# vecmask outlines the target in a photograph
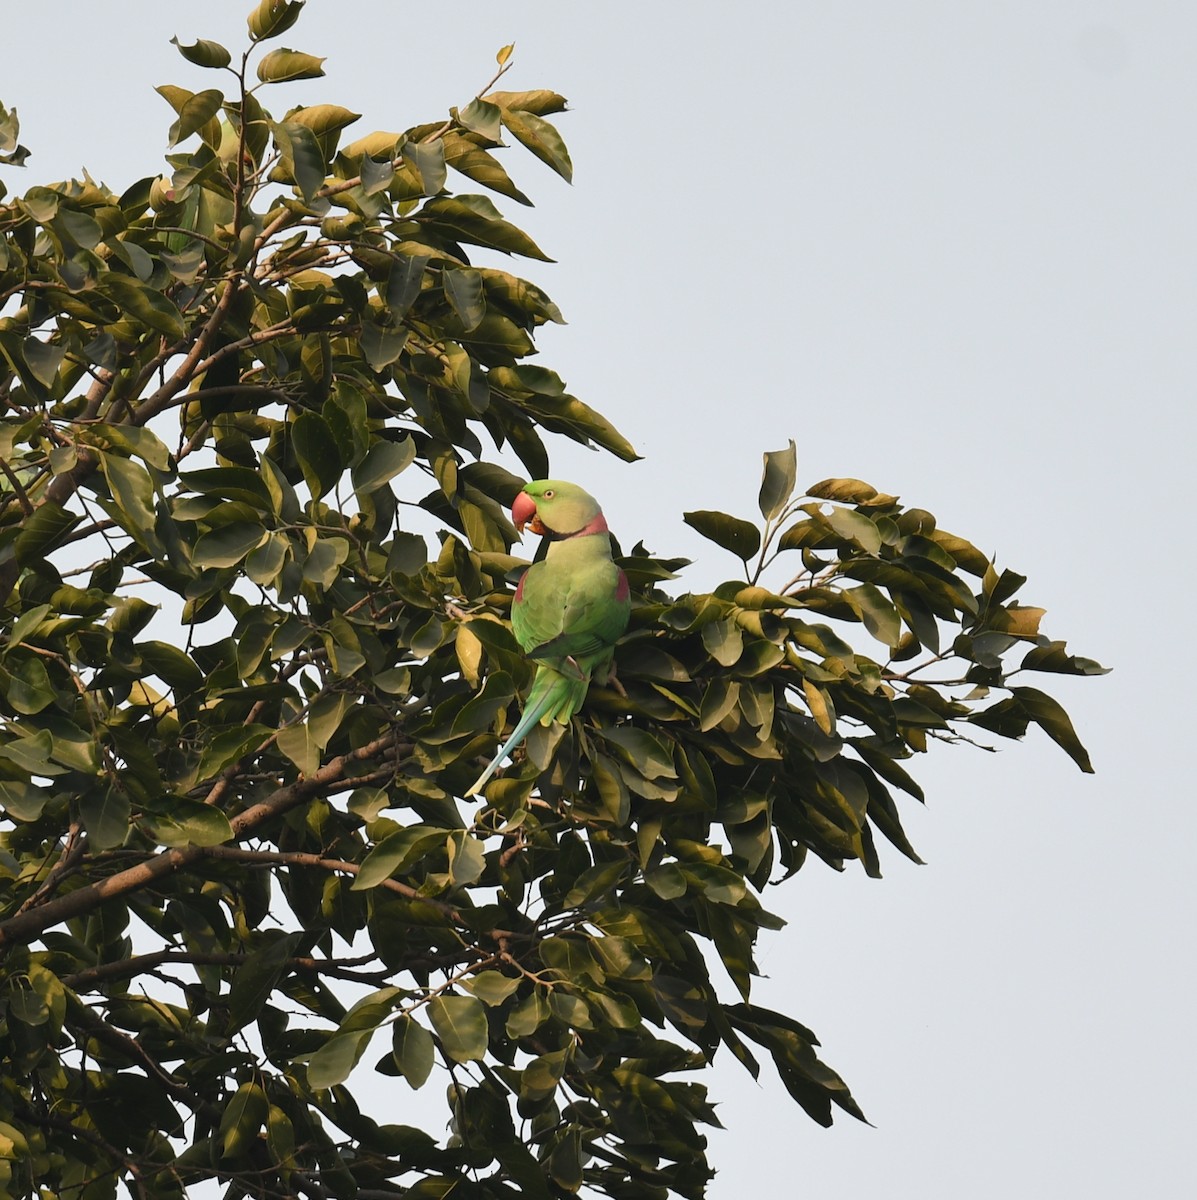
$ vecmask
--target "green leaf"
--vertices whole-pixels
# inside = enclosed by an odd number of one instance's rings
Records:
[[[25,338],[22,344],[22,353],[25,361],[34,377],[46,387],[52,388],[65,353],[63,346],[41,341],[33,337]]]
[[[552,1095],[556,1090],[564,1073],[570,1054],[568,1047],[539,1055],[528,1063],[521,1074],[519,1088],[521,1097],[533,1101],[543,1100]]]
[[[450,834],[446,842],[446,847],[448,855],[450,883],[454,886],[467,886],[477,881],[485,868],[484,848],[481,842],[464,829]]]
[[[730,619],[722,619],[709,622],[702,627],[701,634],[704,647],[721,666],[730,667],[736,664],[742,656],[744,644],[743,633],[735,621]]]
[[[901,619],[894,605],[878,588],[871,584],[864,584],[845,590],[844,596],[859,613],[864,624],[869,633],[887,646],[894,648],[898,646],[902,632]]]
[[[392,1031],[392,1054],[396,1067],[412,1089],[419,1089],[426,1082],[434,1064],[435,1045],[432,1035],[412,1017],[404,1015],[395,1020]]]
[[[547,262],[552,261],[527,234],[503,218],[492,202],[484,196],[467,194],[453,197],[438,197],[425,204],[422,212],[436,224],[446,226],[460,238],[478,245]],[[461,162],[453,164],[460,169]]]
[[[852,478],[832,478],[821,481],[807,489],[807,495],[822,499],[855,504],[864,504],[878,495],[877,489],[861,480]]]
[[[429,1017],[445,1051],[454,1061],[459,1063],[484,1059],[488,1046],[488,1024],[484,1005],[473,996],[438,995],[428,1005]]]
[[[216,69],[227,67],[231,61],[231,55],[225,47],[214,41],[199,39],[191,45],[183,45],[176,36],[171,41],[187,61],[199,66]]]
[[[229,766],[237,763],[252,751],[257,749],[273,731],[262,725],[247,725],[224,730],[207,739],[196,768],[196,780],[201,782],[210,779]]]
[[[120,524],[144,547],[149,550],[154,544],[153,484],[145,469],[129,459],[106,453],[100,456],[102,469],[115,505],[124,519]]]
[[[219,90],[209,89],[196,93],[171,85],[162,85],[154,89],[167,100],[178,114],[178,118],[172,125],[168,134],[169,145],[174,146],[201,129],[218,114],[224,101],[223,95]]]
[[[406,435],[397,442],[379,440],[372,445],[361,462],[354,467],[351,474],[354,490],[359,493],[367,494],[374,491],[407,468],[416,459],[416,445],[410,436]]]
[[[320,751],[307,722],[280,729],[276,741],[279,748],[304,776],[313,776],[320,767]]]
[[[247,19],[251,40],[260,41],[281,35],[293,26],[298,19],[306,0],[262,0]]]
[[[796,446],[791,438],[787,449],[765,453],[763,474],[759,497],[760,512],[768,522],[778,517],[791,497],[796,481]]]
[[[245,1152],[256,1143],[269,1111],[269,1101],[263,1088],[257,1083],[249,1082],[241,1085],[227,1104],[221,1118],[219,1132],[223,1156],[235,1157]]]
[[[257,64],[257,77],[264,83],[273,83],[322,77],[324,73],[322,65],[327,59],[296,51],[282,48],[270,51]]]
[[[1065,750],[1083,772],[1094,773],[1087,751],[1079,739],[1066,711],[1055,699],[1040,690],[1029,687],[1014,687],[1010,690],[1025,712],[1059,745]]]
[[[545,989],[537,987],[519,1004],[513,1009],[506,1022],[505,1028],[509,1037],[516,1038],[528,1037],[551,1016]]]
[[[1065,642],[1056,641],[1034,647],[1024,657],[1020,665],[1021,669],[1057,673],[1081,675],[1096,675],[1105,674],[1110,671],[1092,659],[1068,654]]]
[[[25,715],[37,714],[53,702],[55,695],[46,668],[40,659],[31,657],[13,666],[12,671],[0,671],[0,678],[3,682],[5,695],[8,702],[18,713]]]
[[[115,425],[99,423],[86,428],[83,432],[88,441],[101,447],[122,451],[126,455],[136,456],[157,470],[167,472],[171,470],[173,459],[170,451],[154,432],[147,428],[130,425]]]
[[[475,98],[457,112],[457,120],[461,125],[493,142],[498,142],[501,137],[501,111],[498,106],[480,98]]]
[[[120,846],[125,840],[130,824],[130,802],[128,794],[123,788],[115,785],[106,786],[100,785],[88,789],[79,796],[79,812],[88,834],[89,841],[96,849],[103,850]]]
[[[755,555],[760,549],[760,531],[751,523],[718,511],[698,510],[682,514],[684,521],[704,537],[746,561]]]
[[[378,160],[364,154],[359,165],[362,192],[367,196],[375,195],[387,189],[393,181],[395,173],[392,157]]]
[[[325,156],[312,130],[305,125],[291,121],[278,124],[272,123],[270,127],[282,156],[278,170],[282,178],[293,180],[305,201],[310,203],[324,185],[326,170]]]
[[[617,754],[647,778],[652,779],[665,777],[675,778],[676,774],[671,753],[656,737],[644,730],[628,725],[609,728],[601,731],[601,738],[614,748]]]
[[[307,1061],[307,1080],[310,1087],[317,1089],[334,1087],[347,1079],[367,1048],[376,1029],[372,1027],[367,1029],[335,1034]]]
[[[41,787],[25,781],[4,779],[0,777],[0,805],[8,817],[21,821],[35,821],[40,817],[45,806],[53,794],[49,788]]]
[[[485,297],[481,273],[471,269],[452,270],[447,268],[443,273],[443,281],[445,296],[462,322],[463,331],[468,333],[478,327],[486,313]]]
[[[581,1131],[577,1126],[563,1131],[549,1155],[548,1166],[549,1175],[556,1184],[571,1194],[579,1192],[585,1181],[582,1156]]]
[[[275,935],[266,949],[256,948],[235,971],[229,988],[227,1003],[230,1035],[258,1017],[274,990],[300,940],[297,933],[279,936]]]
[[[653,869],[645,874],[645,882],[661,900],[671,901],[685,894],[687,887],[686,877],[676,863],[667,863]]]
[[[342,472],[342,465],[334,435],[327,421],[317,413],[306,411],[299,414],[290,425],[293,448],[313,499],[319,499],[335,486]]]
[[[442,138],[446,164],[472,181],[526,205],[532,202],[513,182],[501,164],[492,154],[476,145],[473,140],[455,131],[447,131]],[[526,239],[527,235],[511,225],[508,230],[521,239]],[[535,253],[533,257],[544,257]]]
[[[532,112],[504,107],[501,111],[502,122],[515,138],[537,157],[568,182],[572,181],[572,162],[564,141],[554,126]]]
[[[232,840],[233,833],[227,816],[218,809],[199,800],[183,796],[170,796],[158,811],[144,813],[144,822],[154,840],[167,847],[181,847],[189,845],[206,846],[220,845]]]
[[[410,332],[407,328],[401,325],[382,324],[373,320],[363,321],[359,344],[363,357],[373,370],[381,372],[400,357],[409,340]]]
[[[417,825],[406,827],[387,835],[368,852],[352,885],[352,890],[363,890],[374,887],[383,881],[402,871],[428,852],[433,846],[442,844],[449,831],[435,826]]]
[[[835,507],[828,513],[822,514],[825,521],[838,535],[846,540],[854,542],[868,553],[876,555],[880,552],[882,541],[880,530],[870,518],[851,508]]]
[[[262,525],[251,522],[236,522],[201,535],[196,541],[191,554],[193,564],[201,569],[212,568],[224,568],[235,566],[266,539],[267,532]]]
[[[462,986],[489,1007],[498,1007],[520,986],[520,978],[505,975],[496,970],[484,970],[462,981]]]
[[[444,142],[441,138],[429,143],[423,144],[406,141],[402,148],[402,156],[410,164],[420,177],[424,196],[436,196],[443,190],[447,176]]]
[[[334,134],[359,119],[361,115],[339,105],[331,104],[321,104],[301,107],[288,114],[288,121],[307,127],[318,137],[324,137]]]
[[[13,544],[14,554],[19,565],[25,566],[46,558],[81,521],[81,517],[65,509],[53,501],[46,499],[39,504],[32,515],[24,520]]]
[[[272,499],[270,489],[261,475],[247,467],[206,467],[202,470],[187,470],[178,474],[181,483],[206,496],[218,496],[228,500],[238,500],[255,508],[272,508]]]
[[[59,212],[56,224],[59,229],[64,230],[70,239],[83,249],[93,250],[103,238],[104,232],[99,222],[85,213],[62,207]],[[127,244],[119,239],[113,239],[110,247],[116,255],[126,261],[132,267],[135,262],[142,268],[134,272],[141,278],[148,278],[148,272],[142,273],[146,265],[152,264],[152,260],[146,252],[132,243]]]
[[[49,777],[62,774],[65,768],[51,761],[55,749],[53,736],[46,728],[21,736],[16,736],[5,742],[0,742],[0,758],[6,759],[28,774],[38,777]]]
[[[323,537],[318,539],[302,564],[302,576],[305,581],[317,583],[323,590],[331,587],[340,571],[348,556],[350,545],[347,539],[339,537]]]
[[[1040,622],[1046,610],[1038,607],[1024,606],[1015,603],[992,612],[989,617],[988,624],[995,631],[1020,638],[1033,639],[1038,637]]]
[[[110,297],[122,310],[151,329],[173,339],[182,338],[186,331],[180,312],[173,302],[161,293],[131,277],[120,275],[110,271],[102,277],[99,290]]]
[[[409,255],[396,255],[392,261],[383,296],[384,302],[394,318],[398,320],[408,311],[419,294],[429,260],[427,256]]]

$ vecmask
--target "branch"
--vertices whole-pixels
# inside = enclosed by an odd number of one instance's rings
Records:
[[[204,856],[248,863],[304,866],[358,876],[361,868],[359,864],[306,852],[253,850],[232,846],[223,845],[205,848]],[[423,894],[418,889],[394,879],[387,878],[377,885],[402,896],[431,906],[462,927],[471,928],[455,906]],[[496,929],[491,931],[496,939],[516,936],[513,931]]]
[[[209,848],[190,845],[159,853],[150,859],[92,884],[84,886],[0,923],[0,953],[6,946],[30,942],[50,927],[93,910],[109,900],[142,889],[204,857]],[[235,838],[246,836],[263,823],[292,809],[323,790],[341,783],[349,767],[359,762],[396,752],[396,734],[388,733],[362,747],[332,760],[311,776],[279,788],[264,800],[251,806],[230,820]]]
[[[138,1041],[109,1024],[87,1006],[82,1004],[72,1007],[72,1017],[85,1032],[117,1049],[137,1062],[173,1096],[193,1112],[202,1112],[210,1121],[219,1121],[222,1112],[218,1107],[200,1098],[192,1087],[184,1083],[170,1073],[142,1047]]]
[[[197,952],[174,950],[163,950],[105,963],[62,977],[63,984],[78,993],[96,989],[107,983],[154,972],[161,966],[171,964],[191,965],[238,966],[255,956],[249,953],[223,952]],[[308,970],[356,982],[374,983],[377,974],[389,979],[390,973],[362,973],[352,971],[349,967],[374,961],[374,956],[335,960],[301,956],[287,959],[285,964],[293,969]]]
[[[21,508],[26,517],[33,516],[34,508],[24,487],[6,459],[0,457],[0,468],[12,486]]]
[[[171,377],[139,406],[135,419],[137,424],[143,425],[153,416],[164,409],[172,398],[189,382],[212,340],[222,325],[240,288],[239,280],[234,278],[228,281],[211,315],[184,358]]]
[[[140,1200],[146,1200],[147,1195],[141,1169],[137,1162],[112,1145],[93,1129],[76,1121],[69,1120],[49,1113],[42,1113],[29,1106],[22,1105],[20,1114],[24,1119],[42,1127],[59,1131],[88,1142],[102,1151],[113,1164],[107,1174],[115,1174],[120,1167],[128,1173],[131,1181],[128,1185],[132,1194]]]

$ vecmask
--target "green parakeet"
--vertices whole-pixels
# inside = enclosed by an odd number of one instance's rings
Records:
[[[547,555],[524,572],[517,587],[511,613],[513,633],[527,656],[536,662],[536,673],[517,726],[466,795],[475,795],[536,724],[567,723],[583,704],[592,676],[605,677],[610,671],[614,645],[627,627],[630,610],[629,586],[625,574],[612,560],[608,525],[596,500],[576,485],[555,479],[530,482],[512,503],[512,517],[520,532],[526,527],[548,540]]]

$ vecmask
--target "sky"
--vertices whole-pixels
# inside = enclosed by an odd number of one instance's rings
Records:
[[[763,942],[755,998],[811,1024],[873,1124],[820,1129],[803,1117],[766,1066],[759,1086],[730,1063],[709,1079],[726,1131],[712,1133],[713,1200],[769,1186],[821,1200],[1189,1197],[1197,1193],[1192,1151],[1195,977],[1191,853],[1197,832],[1190,770],[1192,639],[1188,624],[1197,301],[1197,8],[1158,0],[941,0],[757,3],[458,3],[454,7],[314,0],[281,44],[328,57],[326,80],[289,85],[288,103],[338,102],[364,114],[354,133],[439,119],[489,79],[499,47],[516,43],[507,88],[553,87],[572,101],[559,123],[576,164],[573,187],[514,150],[507,165],[537,208],[500,204],[558,263],[518,268],[549,291],[570,323],[543,333],[542,359],[636,443],[644,461],[630,465],[576,448],[553,448],[553,471],[594,491],[620,539],[696,560],[680,583],[697,590],[736,573],[737,562],[683,526],[683,511],[711,507],[753,518],[763,452],[797,441],[800,484],[848,474],[900,495],[1030,578],[1021,599],[1048,608],[1044,631],[1114,669],[1101,679],[1048,679],[1091,751],[1097,775],[1085,776],[1041,735],[993,754],[945,747],[915,765],[929,797],[903,814],[924,867],[884,854],[882,881],[813,864],[764,900],[790,924]],[[20,111],[29,169],[3,172],[11,191],[88,170],[117,190],[153,170],[173,114],[152,85],[212,86],[168,44],[172,35],[242,44],[249,0],[128,1],[117,7],[66,0],[21,14],[26,54],[5,56],[0,101]]]

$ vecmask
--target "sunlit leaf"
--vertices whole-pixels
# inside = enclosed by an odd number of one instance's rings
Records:
[[[321,77],[324,73],[323,68],[324,58],[288,49],[276,49],[269,52],[258,62],[256,70],[259,80],[265,83],[274,83]]]

